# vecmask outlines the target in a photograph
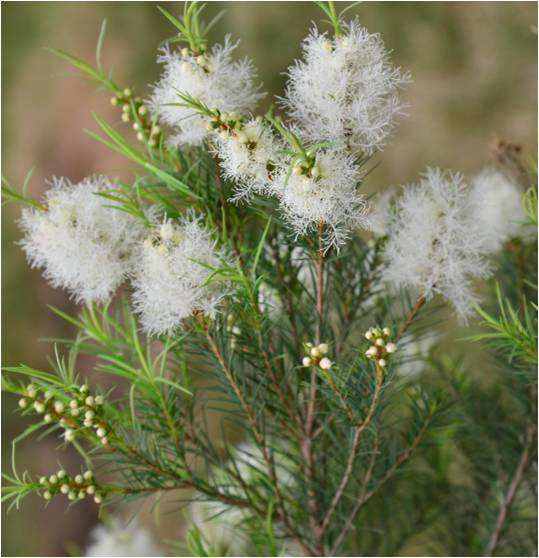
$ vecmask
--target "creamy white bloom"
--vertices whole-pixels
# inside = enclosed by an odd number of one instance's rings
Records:
[[[393,204],[396,198],[397,193],[395,188],[390,187],[379,194],[374,204],[370,217],[371,227],[374,234],[378,236],[385,236],[387,233],[388,224],[390,220]]]
[[[527,220],[522,201],[523,190],[515,182],[499,170],[490,167],[484,169],[473,178],[471,183],[472,189],[473,207],[478,209],[475,218],[479,220],[484,228],[488,232],[487,243],[487,249],[493,252],[499,250],[507,240],[517,237],[527,237],[531,231],[522,224]]]
[[[100,524],[92,530],[90,537],[91,541],[86,551],[85,556],[90,557],[96,557],[163,556],[164,552],[156,545],[150,532],[139,525],[135,519],[128,524],[125,524],[119,520],[113,519],[109,524]]]
[[[273,168],[278,157],[281,146],[270,129],[260,118],[248,120],[239,130],[221,131],[216,137],[216,150],[221,162],[225,177],[235,182],[236,186],[236,195],[233,200],[249,198],[252,193],[267,193],[270,189],[270,185],[273,178]]]
[[[272,183],[272,189],[279,198],[282,210],[297,235],[301,235],[318,227],[322,221],[326,227],[324,241],[326,248],[333,246],[337,247],[345,241],[352,230],[362,227],[366,229],[369,225],[368,214],[369,209],[365,197],[357,191],[362,178],[359,168],[350,157],[341,151],[327,150],[317,151],[315,165],[309,171],[296,166],[291,170],[289,164],[282,163]]]
[[[226,37],[223,45],[214,45],[210,51],[198,56],[191,52],[183,54],[171,50],[171,46],[165,46],[157,61],[164,64],[164,71],[159,81],[154,85],[149,104],[151,111],[162,122],[172,127],[175,133],[170,140],[173,145],[185,144],[194,145],[200,144],[208,134],[207,125],[208,119],[196,113],[193,109],[174,105],[182,102],[178,94],[179,92],[190,95],[213,109],[229,112],[245,113],[253,107],[263,95],[259,93],[259,87],[255,86],[256,72],[251,62],[247,58],[236,62],[231,57],[237,45],[230,42],[230,38]]]
[[[106,302],[128,275],[131,265],[130,256],[135,246],[144,233],[144,227],[141,221],[123,211],[114,208],[115,203],[96,194],[114,190],[115,186],[105,176],[88,177],[78,184],[72,184],[67,178],[54,178],[43,203],[45,210],[24,208],[20,222],[25,235],[21,244],[32,267],[42,268],[45,276],[53,286],[67,289],[77,302]]]
[[[399,98],[399,91],[410,79],[409,75],[391,64],[388,53],[380,36],[369,32],[355,20],[345,25],[343,36],[331,38],[326,34],[320,34],[315,27],[303,43],[304,60],[298,61],[289,68],[286,95],[283,101],[291,116],[310,140],[317,141],[334,141],[353,150],[368,155],[383,148],[396,123],[397,117],[403,114],[403,105]]]
[[[470,192],[461,175],[429,168],[418,184],[407,187],[396,205],[396,212],[389,226],[389,238],[385,253],[388,265],[383,277],[398,287],[413,287],[428,298],[437,293],[451,301],[460,317],[464,319],[470,313],[472,304],[476,299],[471,285],[474,278],[489,276],[489,267],[484,255],[486,251],[486,232],[476,216],[478,208],[470,206],[473,202]]]
[[[213,280],[205,284],[212,273],[212,268],[220,268],[224,259],[223,253],[216,248],[216,244],[208,230],[203,227],[198,219],[188,217],[178,222],[166,221],[160,226],[156,227],[152,234],[140,244],[137,256],[137,265],[133,277],[134,292],[133,297],[135,309],[140,314],[143,327],[149,333],[167,333],[178,327],[182,320],[190,316],[195,310],[212,316],[224,294],[224,286],[221,280]]]

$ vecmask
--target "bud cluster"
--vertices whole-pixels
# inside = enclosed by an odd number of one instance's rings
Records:
[[[303,161],[298,163],[293,166],[292,171],[294,175],[304,177],[305,180],[316,180],[320,178],[322,174],[320,166],[317,162],[315,151],[309,150],[305,154]]]
[[[70,501],[83,500],[86,496],[93,497],[94,503],[99,504],[103,501],[104,489],[95,482],[92,471],[88,470],[86,472],[72,476],[68,475],[66,471],[62,469],[48,477],[43,476],[39,479],[39,483],[44,489],[42,495],[45,500],[51,500],[55,495],[64,494]]]
[[[308,353],[302,360],[303,367],[318,366],[323,370],[329,370],[333,364],[329,358],[325,356],[329,351],[329,347],[327,343],[322,343],[318,345],[314,345],[311,343],[305,343],[305,347]]]
[[[365,338],[373,343],[364,354],[369,359],[377,360],[376,361],[379,367],[384,368],[387,364],[388,356],[397,350],[397,346],[394,342],[389,342],[389,339],[391,332],[388,327],[380,328],[375,327],[369,329],[365,334]]]
[[[63,436],[66,442],[73,442],[77,431],[84,428],[94,428],[97,436],[103,445],[108,445],[108,429],[103,417],[103,395],[90,395],[88,386],[84,385],[74,388],[71,394],[71,399],[66,403],[65,398],[60,399],[50,390],[43,391],[39,386],[29,384],[23,392],[23,397],[19,400],[18,404],[21,409],[33,409],[37,414],[42,415],[45,423],[57,422],[65,429]]]
[[[245,122],[245,118],[236,112],[222,112],[218,109],[214,109],[210,118],[207,127],[208,131],[213,131],[218,132],[221,138],[225,139],[231,136],[237,138],[240,143],[249,144],[248,138],[243,130]]]
[[[152,123],[148,109],[143,103],[141,97],[134,97],[131,89],[127,88],[122,91],[111,98],[111,105],[121,107],[122,111],[122,120],[127,123],[133,121],[132,127],[137,133],[137,139],[142,142],[146,142],[149,147],[154,147],[159,144],[161,129],[157,124]]]
[[[204,73],[208,74],[212,71],[212,64],[210,60],[202,50],[198,52],[191,51],[189,48],[185,47],[181,49],[180,53],[183,60],[181,67],[184,72],[196,71],[199,67]]]

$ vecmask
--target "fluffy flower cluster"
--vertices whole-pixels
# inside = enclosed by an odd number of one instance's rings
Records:
[[[368,205],[364,197],[356,191],[362,178],[360,170],[351,157],[340,151],[324,149],[317,152],[313,166],[294,165],[291,172],[289,163],[282,162],[271,187],[279,199],[284,213],[297,235],[305,234],[308,230],[316,228],[321,221],[326,225],[325,234],[325,247],[337,246],[343,243],[351,230],[361,227],[368,227]]]
[[[101,524],[94,528],[90,537],[91,542],[86,551],[85,556],[91,557],[130,556],[163,556],[163,551],[156,545],[151,533],[144,528],[135,520],[126,525],[117,519],[113,519],[107,524]]]
[[[526,220],[522,202],[522,189],[506,175],[495,168],[486,167],[471,180],[472,192],[472,206],[479,208],[476,216],[484,230],[489,231],[486,240],[488,250],[493,252],[499,250],[507,240],[517,237],[526,237],[528,232],[523,224]]]
[[[489,267],[485,257],[488,252],[488,232],[478,217],[479,209],[461,175],[430,168],[418,184],[408,187],[396,203],[396,212],[389,226],[389,239],[386,249],[387,269],[384,277],[398,287],[413,287],[428,298],[438,293],[452,302],[459,316],[464,319],[468,316],[475,298],[472,288],[472,278],[489,276]]]
[[[151,234],[140,246],[137,265],[133,279],[134,290],[133,297],[135,308],[140,314],[143,327],[149,333],[167,333],[179,326],[182,320],[196,312],[212,315],[224,292],[222,282],[215,280],[206,283],[212,273],[212,268],[220,268],[224,260],[224,255],[218,251],[209,231],[202,227],[197,219],[187,218],[177,224],[167,220]]]
[[[46,192],[43,209],[23,209],[20,223],[25,235],[21,244],[32,267],[43,268],[45,277],[55,286],[67,289],[78,302],[103,302],[108,300],[130,271],[130,256],[134,247],[144,234],[144,227],[137,219],[110,206],[115,203],[96,194],[114,190],[115,186],[105,177],[98,176],[86,179],[74,185],[66,178],[54,179],[51,188]]]
[[[390,63],[388,53],[380,36],[369,32],[355,20],[344,26],[344,35],[332,39],[314,28],[303,44],[304,60],[296,62],[288,71],[289,79],[284,104],[307,138],[313,141],[331,141],[346,146],[354,151],[368,155],[383,148],[395,125],[396,119],[403,111],[403,105],[399,99],[398,92],[411,78]]]
[[[252,193],[267,193],[273,178],[272,174],[275,163],[279,156],[279,150],[281,146],[270,129],[261,119],[250,119],[236,130],[222,130],[218,133],[216,141],[216,150],[221,162],[224,175],[235,183],[237,187],[237,194],[235,199],[249,198]]]
[[[237,45],[231,43],[227,36],[223,45],[216,45],[207,53],[198,55],[184,48],[180,53],[172,51],[168,45],[163,50],[157,61],[164,64],[164,71],[159,81],[154,85],[153,92],[148,103],[153,114],[162,122],[172,127],[175,133],[169,140],[175,145],[187,144],[192,145],[200,145],[209,132],[207,127],[208,119],[191,108],[178,106],[181,101],[179,93],[187,94],[202,102],[210,108],[228,112],[234,111],[244,113],[253,107],[263,95],[259,91],[259,87],[255,86],[256,72],[251,62],[247,58],[236,62],[231,57]]]

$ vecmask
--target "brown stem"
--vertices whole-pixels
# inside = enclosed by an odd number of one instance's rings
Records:
[[[425,423],[418,433],[409,447],[398,456],[394,464],[379,481],[375,488],[366,493],[366,488],[368,481],[365,485],[365,489],[358,499],[331,551],[331,554],[334,555],[350,529],[360,509],[395,473],[402,464],[408,460],[421,441],[433,416],[429,415]]]
[[[525,446],[507,492],[500,506],[494,530],[491,535],[488,543],[485,549],[484,556],[491,556],[498,545],[501,533],[519,487],[523,479],[526,470],[529,464],[530,450],[533,440],[535,429],[535,425],[529,425],[526,434],[526,441]]]
[[[322,537],[329,524],[333,514],[335,511],[339,502],[343,495],[352,473],[354,464],[360,445],[362,434],[371,422],[379,399],[383,383],[383,370],[377,363],[376,368],[376,386],[367,415],[361,424],[357,426],[354,433],[354,437],[351,450],[349,454],[345,471],[341,481],[319,530],[319,536]]]
[[[414,306],[409,313],[404,323],[399,330],[395,340],[398,341],[402,337],[409,327],[415,318],[418,313],[426,302],[426,299],[424,295],[420,295],[416,302]]]

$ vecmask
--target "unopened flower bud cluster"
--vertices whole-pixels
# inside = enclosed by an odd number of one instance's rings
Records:
[[[388,357],[397,350],[397,345],[389,340],[391,333],[390,329],[387,327],[381,328],[375,327],[369,329],[365,334],[365,338],[373,344],[365,351],[365,356],[369,359],[375,360],[381,368],[387,367]]]
[[[42,496],[46,501],[51,500],[55,495],[64,494],[71,501],[82,500],[87,497],[93,498],[95,504],[100,504],[103,500],[105,490],[96,483],[92,471],[88,470],[82,473],[71,477],[65,470],[61,469],[48,477],[43,476],[39,479],[39,483],[43,488]]]
[[[103,418],[103,395],[90,395],[88,386],[84,385],[74,389],[71,394],[71,399],[67,401],[65,397],[60,398],[50,390],[44,390],[30,383],[24,391],[23,396],[18,402],[20,409],[33,409],[37,414],[42,415],[44,423],[59,423],[64,429],[63,437],[66,442],[74,442],[77,432],[83,429],[94,429],[96,435],[105,447],[109,442],[107,425]]]
[[[306,343],[305,347],[308,353],[302,360],[303,367],[317,366],[324,370],[329,370],[333,364],[331,360],[326,355],[329,350],[328,344],[322,343],[318,345],[314,345],[311,343]]]
[[[149,115],[148,107],[144,105],[141,97],[134,97],[131,89],[127,88],[122,91],[111,98],[111,105],[122,108],[122,121],[127,123],[133,121],[133,128],[137,133],[137,139],[142,142],[146,142],[149,147],[156,147],[159,143],[161,132],[161,128],[157,125],[153,123]]]

